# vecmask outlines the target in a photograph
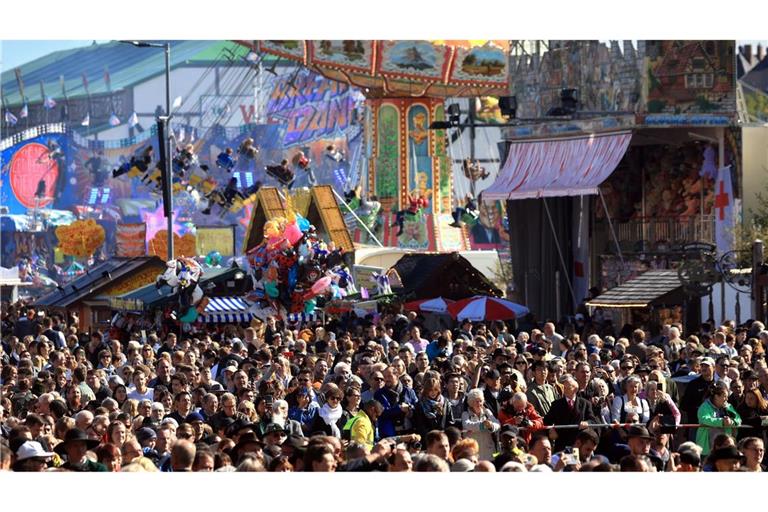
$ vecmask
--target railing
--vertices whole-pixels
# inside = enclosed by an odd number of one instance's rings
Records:
[[[715,220],[714,215],[705,215],[682,218],[678,217],[648,217],[641,219],[634,219],[627,222],[615,224],[619,241],[623,244],[634,244],[644,240],[654,246],[666,243],[671,246],[682,243],[697,242],[715,243]]]

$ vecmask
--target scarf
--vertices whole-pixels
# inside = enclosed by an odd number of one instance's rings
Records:
[[[444,405],[442,399],[441,395],[436,401],[427,397],[422,397],[421,404],[422,410],[426,418],[431,419],[435,419],[439,416],[442,416]]]
[[[343,410],[340,404],[333,408],[330,407],[328,403],[325,403],[319,411],[319,415],[327,425],[335,425],[342,416]]]
[[[331,435],[338,438],[341,438],[341,432],[336,423],[342,417],[343,411],[342,407],[338,404],[335,408],[331,408],[326,402],[319,411],[318,413],[322,420],[331,428]]]

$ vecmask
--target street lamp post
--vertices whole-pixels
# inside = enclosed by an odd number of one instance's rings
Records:
[[[162,116],[157,120],[165,125],[165,130],[163,130],[164,138],[161,142],[165,148],[165,157],[162,171],[164,176],[163,183],[165,190],[163,195],[163,199],[166,203],[164,209],[166,213],[167,223],[167,246],[168,250],[167,255],[168,260],[174,259],[173,224],[173,206],[172,171],[171,167],[172,163],[172,153],[170,123],[172,116],[171,110],[170,89],[170,42],[156,43],[138,41],[120,41],[138,47],[164,48],[165,60],[165,87],[166,103],[165,116]]]

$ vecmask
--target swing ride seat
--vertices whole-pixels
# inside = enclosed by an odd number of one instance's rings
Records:
[[[274,166],[266,166],[266,173],[270,176],[274,178],[280,183],[284,186],[288,186],[292,184],[295,178],[294,174],[290,171],[291,170],[281,166],[278,165]]]

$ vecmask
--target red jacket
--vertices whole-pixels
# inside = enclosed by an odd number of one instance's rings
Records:
[[[531,403],[527,403],[525,410],[523,415],[511,415],[506,413],[503,408],[500,407],[499,412],[499,420],[502,426],[507,424],[519,427],[523,417],[527,419],[530,424],[525,428],[521,428],[520,433],[520,437],[528,444],[533,433],[543,428],[544,426],[543,418],[538,414]]]

